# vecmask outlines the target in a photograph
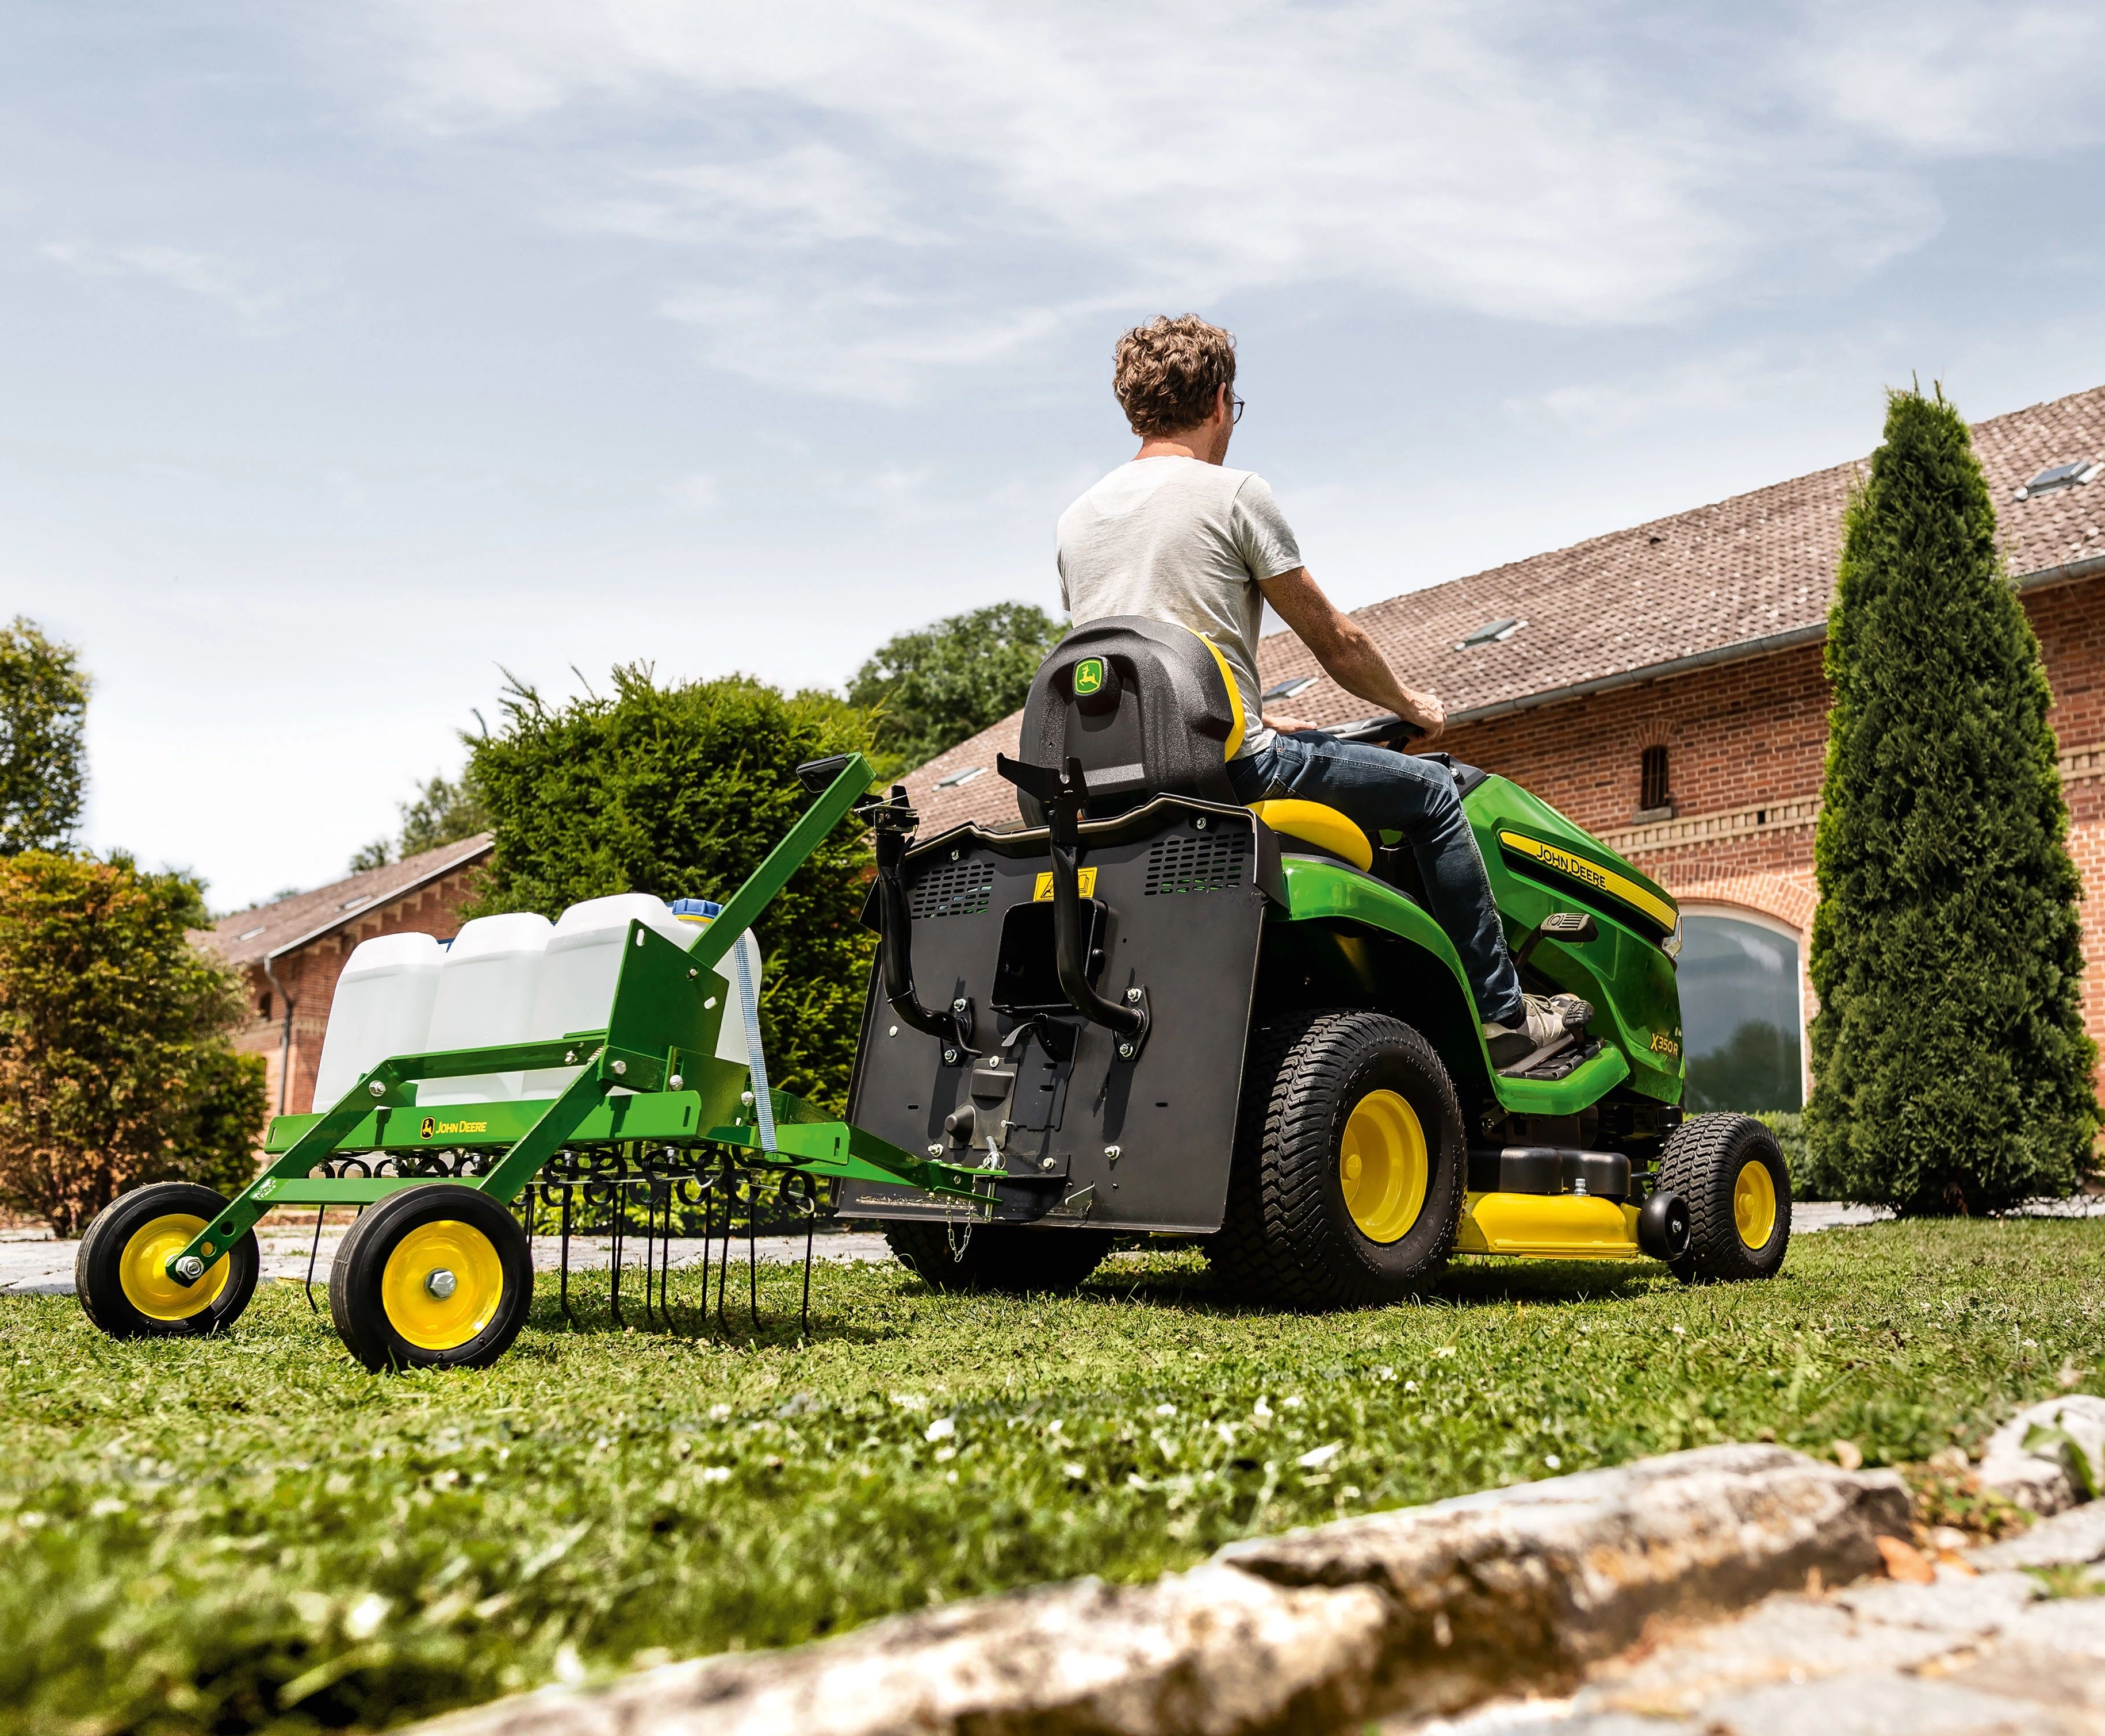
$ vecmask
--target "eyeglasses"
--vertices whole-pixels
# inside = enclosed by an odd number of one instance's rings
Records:
[[[1236,395],[1231,388],[1224,386],[1221,390],[1225,393],[1231,408],[1231,426],[1240,424],[1247,401]]]

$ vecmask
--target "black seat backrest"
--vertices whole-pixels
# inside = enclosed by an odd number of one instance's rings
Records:
[[[1091,792],[1088,814],[1100,819],[1126,811],[1158,794],[1185,795],[1225,802],[1235,801],[1224,767],[1243,739],[1245,725],[1240,698],[1224,659],[1209,639],[1188,629],[1141,617],[1102,618],[1069,633],[1039,667],[1026,703],[1020,743],[1021,758],[1041,765],[1060,766],[1070,756],[1080,760]],[[1044,823],[1044,810],[1033,798],[1019,792],[1019,806],[1028,825]]]

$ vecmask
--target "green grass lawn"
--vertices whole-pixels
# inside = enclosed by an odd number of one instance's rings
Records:
[[[1427,1304],[1321,1318],[1245,1313],[1221,1305],[1193,1256],[1114,1262],[1076,1299],[1027,1301],[938,1296],[896,1267],[820,1269],[811,1345],[794,1342],[797,1272],[764,1274],[761,1341],[562,1329],[548,1295],[512,1354],[486,1372],[376,1378],[355,1366],[296,1287],[268,1287],[226,1340],[118,1344],[101,1338],[67,1299],[1,1301],[0,1718],[29,1730],[186,1732],[390,1723],[521,1688],[729,1647],[780,1646],[928,1603],[1084,1573],[1142,1579],[1245,1535],[1722,1440],[1773,1437],[1819,1453],[1852,1439],[1870,1463],[1918,1462],[1954,1440],[1972,1446],[2018,1403],[2097,1381],[2105,1349],[2105,1223],[2030,1221],[1871,1227],[1802,1238],[1772,1284],[1690,1291],[1634,1267],[1468,1264]]]

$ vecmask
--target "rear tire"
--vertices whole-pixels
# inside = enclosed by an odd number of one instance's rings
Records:
[[[231,1327],[253,1298],[260,1269],[260,1254],[253,1230],[239,1238],[194,1284],[184,1287],[166,1275],[165,1264],[225,1211],[230,1201],[212,1189],[190,1182],[165,1182],[136,1189],[110,1203],[92,1222],[76,1254],[76,1294],[88,1319],[106,1334],[118,1338],[210,1335]]]
[[[1788,1171],[1778,1143],[1769,1128],[1750,1116],[1707,1114],[1689,1118],[1674,1130],[1661,1156],[1659,1190],[1679,1194],[1688,1205],[1691,1223],[1688,1252],[1670,1268],[1683,1283],[1750,1281],[1772,1277],[1783,1264],[1790,1235],[1792,1202]]]
[[[1086,1280],[1111,1249],[1111,1232],[1084,1229],[1038,1230],[1012,1225],[974,1225],[969,1230],[938,1222],[895,1221],[883,1224],[883,1234],[896,1258],[933,1289],[958,1292],[990,1292],[1009,1294],[1070,1293]],[[954,1254],[953,1236],[963,1245]]]
[[[390,1194],[358,1217],[338,1249],[328,1282],[331,1317],[346,1346],[369,1368],[489,1367],[509,1347],[525,1323],[532,1298],[533,1274],[525,1230],[506,1206],[472,1186],[433,1181]]]
[[[1223,1226],[1204,1243],[1209,1262],[1230,1290],[1248,1300],[1305,1310],[1388,1304],[1419,1292],[1443,1272],[1455,1243],[1466,1188],[1466,1146],[1460,1107],[1448,1071],[1422,1034],[1392,1017],[1357,1010],[1304,1012],[1257,1029],[1245,1063],[1243,1100]]]

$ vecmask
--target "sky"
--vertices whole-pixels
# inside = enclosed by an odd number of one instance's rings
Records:
[[[1976,419],[2105,382],[2105,7],[1930,0],[1834,5],[1209,3],[784,3],[16,0],[0,15],[0,612],[21,613],[78,648],[94,678],[85,844],[199,872],[219,909],[332,880],[498,705],[508,676],[558,698],[638,660],[668,680],[744,672],[786,686],[838,686],[892,633],[1011,597],[1057,608],[1052,525],[1067,502],[1133,449],[1108,386],[1117,333],[1157,312],[1198,311],[1236,332],[1245,415],[1229,462],[1264,472],[1330,595],[1354,606],[1846,460],[1875,444],[1887,387],[1936,379]]]

